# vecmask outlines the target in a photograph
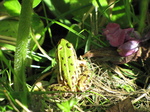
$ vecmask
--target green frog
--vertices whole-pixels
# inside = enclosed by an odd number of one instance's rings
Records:
[[[74,48],[73,45],[66,40],[65,39],[61,39],[58,45],[56,56],[57,64],[58,62],[58,70],[59,72],[57,78],[58,76],[58,84],[54,84],[48,87],[48,89],[52,90],[65,91],[73,91],[71,92],[83,91],[87,90],[91,85],[92,84],[90,79],[92,75],[91,70],[89,70],[89,67],[86,60],[81,59],[77,59],[77,56]]]

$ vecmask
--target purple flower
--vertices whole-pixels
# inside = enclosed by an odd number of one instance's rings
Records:
[[[125,33],[125,41],[133,40],[133,37],[130,36],[134,36],[134,28],[126,28],[128,29],[124,29]]]
[[[138,51],[139,43],[141,43],[137,40],[131,40],[127,42],[118,47],[117,51],[118,51],[121,56],[125,57],[131,55],[136,52]]]
[[[110,45],[115,46],[113,47],[117,47],[123,44],[125,39],[125,34],[126,34],[125,30],[120,29],[120,26],[118,24],[114,23],[110,23],[105,27],[107,28],[103,30],[103,34],[106,36],[107,40],[109,40]]]
[[[120,24],[113,23],[109,23],[103,31],[104,36],[105,35],[111,46],[116,47],[118,47],[117,51],[118,51],[121,56],[125,57],[131,55],[136,52],[138,51],[139,44],[141,41],[141,36],[138,32],[134,31],[134,28],[121,29],[119,25]]]

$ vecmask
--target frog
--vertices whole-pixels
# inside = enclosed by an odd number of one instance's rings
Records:
[[[53,84],[48,87],[49,90],[68,91],[75,92],[88,90],[91,85],[91,80],[89,80],[91,77],[91,71],[88,66],[87,61],[81,58],[79,59],[78,60],[76,52],[73,46],[70,42],[65,39],[61,39],[58,45],[56,53],[56,59],[58,64],[58,68],[57,66],[59,72],[57,76],[58,84]]]

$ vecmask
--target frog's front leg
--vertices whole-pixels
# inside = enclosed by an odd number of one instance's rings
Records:
[[[91,86],[92,85],[91,76],[91,72],[89,71],[84,71],[80,76],[78,82],[78,91],[84,91],[88,90]]]

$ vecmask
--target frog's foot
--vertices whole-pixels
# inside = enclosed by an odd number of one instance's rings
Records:
[[[56,95],[62,97],[60,96],[67,98],[65,97],[69,97],[74,93],[72,93],[70,88],[68,86],[61,84],[54,84],[50,85],[47,89],[47,91],[54,91],[54,94],[53,92],[52,96]]]

